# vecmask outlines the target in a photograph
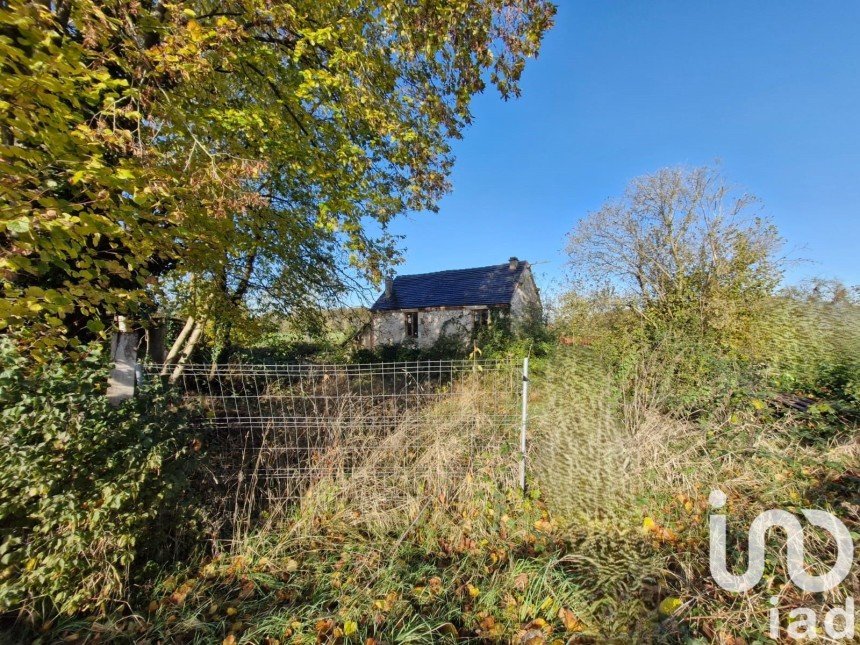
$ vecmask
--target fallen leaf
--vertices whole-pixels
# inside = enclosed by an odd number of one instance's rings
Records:
[[[543,630],[549,627],[545,619],[539,617],[535,619],[528,623],[525,627],[526,630],[539,629]]]
[[[250,579],[246,579],[242,584],[238,597],[241,600],[246,600],[253,596],[255,591],[255,584]]]
[[[538,519],[534,524],[534,528],[538,531],[546,533],[552,531],[552,524],[548,521],[542,519]]]
[[[682,605],[682,601],[676,597],[667,597],[659,604],[659,612],[665,616],[670,616]]]
[[[545,634],[540,630],[523,630],[517,633],[516,640],[515,642],[521,645],[543,645],[545,642]]]
[[[571,632],[575,632],[582,631],[583,626],[581,622],[572,611],[566,608],[559,609],[558,617],[561,619],[566,631]]]
[[[315,630],[319,636],[325,635],[333,631],[334,627],[334,621],[330,619],[322,619],[317,621],[315,625]]]

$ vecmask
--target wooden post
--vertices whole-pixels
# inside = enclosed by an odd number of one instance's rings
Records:
[[[165,360],[165,342],[166,320],[159,318],[153,320],[146,332],[147,361],[157,364],[162,364]]]

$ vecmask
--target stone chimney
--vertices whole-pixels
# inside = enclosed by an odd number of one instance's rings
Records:
[[[389,277],[385,277],[385,294],[386,298],[390,299],[393,295],[393,278]]]
[[[519,264],[519,261],[517,257],[514,256],[509,258],[509,270],[513,271],[517,269]]]

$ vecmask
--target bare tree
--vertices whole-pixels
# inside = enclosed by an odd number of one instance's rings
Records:
[[[781,277],[781,261],[778,255],[782,242],[774,226],[758,214],[757,199],[751,195],[732,191],[714,168],[691,168],[664,168],[633,180],[622,197],[608,202],[579,222],[569,235],[567,249],[570,265],[579,284],[595,287],[612,286],[631,296],[638,311],[660,310],[670,315],[677,310],[694,308],[707,315],[715,302],[773,291]]]

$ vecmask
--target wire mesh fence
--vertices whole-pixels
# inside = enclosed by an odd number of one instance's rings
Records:
[[[296,501],[312,487],[330,481],[364,484],[364,488],[389,503],[416,486],[430,487],[461,477],[470,470],[476,452],[490,450],[511,453],[511,464],[517,465],[522,415],[522,362],[515,360],[441,360],[363,364],[231,365],[186,364],[175,383],[194,412],[193,421],[206,447],[212,483],[235,514],[247,516],[271,503]],[[142,365],[143,382],[169,379],[164,365]]]

